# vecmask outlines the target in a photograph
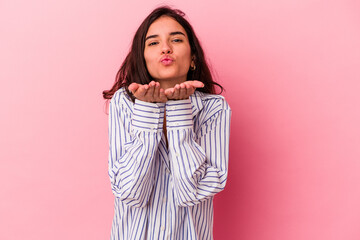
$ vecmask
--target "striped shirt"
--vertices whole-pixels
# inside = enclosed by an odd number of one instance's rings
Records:
[[[188,239],[199,240],[213,239],[213,198],[215,194],[223,190],[227,180],[229,148],[229,140],[231,109],[222,96],[202,93],[197,91],[188,99],[182,100],[170,100],[165,103],[153,103],[137,100],[133,103],[122,87],[113,96],[110,102],[109,113],[109,175],[113,194],[115,195],[115,206],[111,232],[111,240],[117,240],[121,239],[128,240],[138,239],[145,240],[171,239],[176,240]],[[166,114],[166,123],[168,146],[163,132],[164,111]]]

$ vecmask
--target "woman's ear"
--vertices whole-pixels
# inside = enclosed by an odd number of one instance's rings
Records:
[[[196,57],[194,53],[191,57],[191,66],[195,65],[195,63]]]
[[[192,59],[190,64],[190,68],[193,72],[196,68],[195,61],[195,55],[192,55]]]

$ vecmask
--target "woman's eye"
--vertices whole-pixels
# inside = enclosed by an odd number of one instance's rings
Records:
[[[157,44],[157,42],[152,42],[148,44],[148,46],[152,46]]]
[[[172,41],[177,42],[182,42],[182,39],[175,39]]]

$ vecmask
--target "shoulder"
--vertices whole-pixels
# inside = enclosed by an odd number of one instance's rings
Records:
[[[196,136],[200,137],[204,135],[213,129],[217,126],[229,125],[231,116],[231,110],[229,105],[223,96],[214,94],[209,94],[196,91],[191,97],[193,108],[194,129]]]
[[[193,116],[198,125],[202,125],[205,123],[210,123],[218,121],[223,116],[231,116],[231,110],[229,105],[223,96],[214,94],[209,94],[196,91],[191,97],[193,110]]]
[[[133,103],[130,97],[125,90],[124,86],[123,88],[118,89],[113,95],[110,101],[110,105],[114,105],[121,108],[132,109]]]
[[[124,87],[123,87],[119,89],[113,94],[113,95],[111,99],[111,101],[115,103],[116,102],[122,101],[124,100],[128,100],[132,101],[131,100],[127,93],[126,92]]]
[[[206,111],[223,110],[227,110],[231,111],[231,109],[229,105],[224,96],[215,94],[210,94],[197,91],[196,90],[192,98],[192,102],[198,109],[199,110]]]

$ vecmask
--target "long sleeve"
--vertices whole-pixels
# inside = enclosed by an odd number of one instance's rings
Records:
[[[192,112],[192,107],[190,99],[175,101],[167,101],[166,106],[167,130],[169,145],[169,156],[172,167],[172,175],[174,179],[174,185],[175,201],[178,206],[191,206],[198,203],[202,200],[211,197],[224,189],[226,183],[227,177],[229,151],[229,140],[231,111],[226,101],[222,98],[216,98],[211,100],[203,110],[201,116],[198,120],[198,127],[195,134]]]
[[[131,109],[132,102],[125,99],[124,93],[118,92],[113,97],[110,102],[109,111],[109,174],[113,194],[126,204],[135,207],[145,207],[148,201],[154,184],[154,161],[162,133],[164,110],[164,104],[160,103],[150,103],[137,100]]]

